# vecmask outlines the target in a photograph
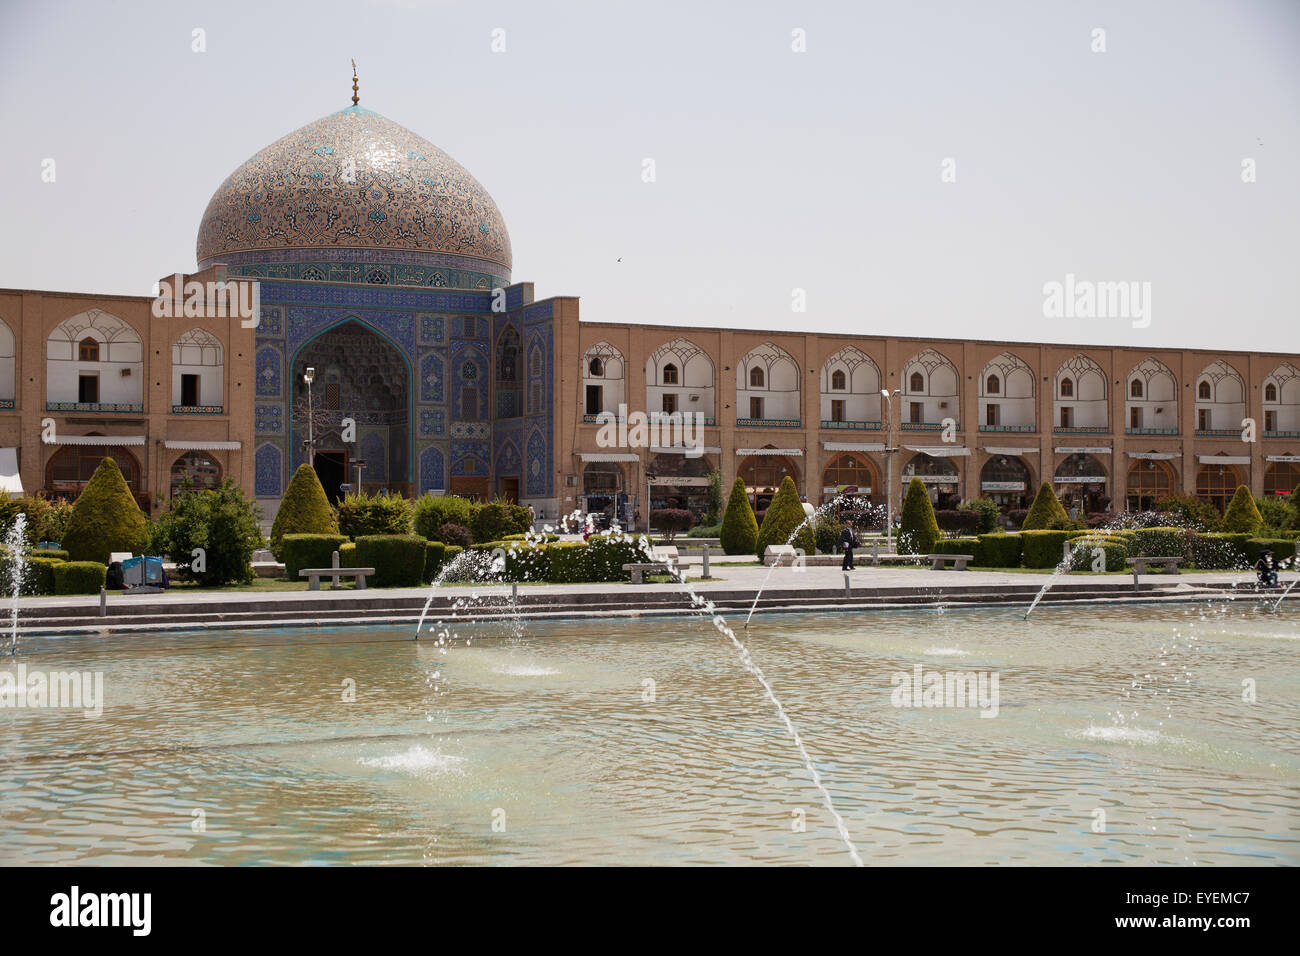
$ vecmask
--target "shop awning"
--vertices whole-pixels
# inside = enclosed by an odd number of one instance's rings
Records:
[[[621,453],[601,452],[599,453],[579,453],[580,460],[586,462],[635,462],[640,460],[639,454],[631,453]]]
[[[1111,454],[1113,450],[1109,447],[1101,446],[1056,446],[1053,451],[1058,454]]]
[[[906,446],[902,446],[910,451],[927,454],[933,457],[954,457],[967,456],[971,454],[970,449],[964,446],[947,445],[939,446]]]
[[[674,454],[698,456],[702,454],[721,454],[721,448],[716,446],[701,446],[697,447],[677,446],[653,446],[649,449],[652,454]]]
[[[24,492],[19,474],[16,448],[0,448],[0,494],[6,494],[10,496],[22,496]]]
[[[1300,462],[1300,456],[1294,455],[1270,455],[1265,457],[1268,462],[1282,462],[1295,463]]]
[[[823,450],[832,451],[882,452],[885,448],[885,443],[858,443],[844,442],[822,441]]]
[[[1252,462],[1250,456],[1197,455],[1198,461],[1202,464],[1211,464],[1248,465]]]
[[[739,456],[803,456],[803,450],[798,448],[738,448],[735,453]]]
[[[1183,457],[1181,452],[1127,452],[1128,457],[1132,459],[1145,460],[1171,460]]]
[[[1000,447],[986,446],[982,449],[987,453],[995,455],[1006,455],[1017,456],[1028,453],[1038,453],[1040,449],[1036,446],[1010,447]]]
[[[217,450],[238,450],[242,447],[242,443],[238,441],[210,440],[197,440],[188,442],[179,440],[168,440],[163,442],[165,448],[173,450],[194,450],[198,451]]]
[[[69,446],[143,446],[146,440],[144,435],[87,435],[83,436],[71,435],[59,435],[56,439],[48,443]]]

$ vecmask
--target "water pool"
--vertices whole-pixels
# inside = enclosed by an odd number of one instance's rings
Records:
[[[572,621],[458,628],[461,641],[447,650],[407,640],[410,628],[221,632],[71,640],[29,639],[3,669],[103,672],[105,704],[97,719],[66,709],[0,708],[0,864],[345,864],[848,864],[851,859],[782,723],[729,644],[706,622],[698,618]],[[1300,861],[1300,605],[1270,614],[1237,604],[1090,609],[1041,607],[1027,624],[1014,609],[759,616],[741,633],[802,736],[855,844],[867,864],[1294,864]],[[997,715],[983,718],[976,707],[895,707],[898,675],[912,675],[922,671],[997,674]]]

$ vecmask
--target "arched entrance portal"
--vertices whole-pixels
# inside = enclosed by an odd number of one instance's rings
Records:
[[[996,455],[985,461],[980,474],[980,491],[982,496],[990,498],[996,502],[1001,510],[1026,509],[1030,506],[1030,498],[1034,488],[1033,481],[1029,468],[1020,457],[1013,455]]]
[[[1238,486],[1246,483],[1240,470],[1233,464],[1203,463],[1197,473],[1196,493],[1198,498],[1213,505],[1220,514],[1224,513],[1229,502],[1235,493]]]
[[[1107,473],[1104,465],[1090,454],[1080,452],[1068,455],[1057,467],[1053,477],[1054,490],[1066,511],[1080,518],[1087,514],[1107,511],[1111,499],[1106,492]]]
[[[144,510],[148,512],[147,496],[141,489],[139,466],[133,454],[121,446],[113,446],[73,444],[62,447],[48,460],[45,471],[45,490],[48,497],[75,501],[104,458],[112,457],[117,464],[132,494]]]
[[[760,521],[767,508],[784,478],[789,475],[798,488],[800,480],[800,474],[792,457],[777,453],[768,454],[761,453],[749,455],[742,460],[738,468],[738,474],[743,480],[752,505]]]
[[[174,497],[184,490],[198,491],[216,489],[221,482],[222,472],[220,464],[208,453],[200,451],[189,451],[176,458],[170,469],[170,496]]]
[[[698,522],[708,510],[709,473],[715,468],[707,456],[691,457],[681,454],[660,453],[654,457],[647,471],[656,477],[649,483],[651,510],[670,509],[680,509],[689,510]]]
[[[343,484],[358,485],[371,493],[384,489],[410,496],[412,488],[410,478],[410,417],[409,368],[402,353],[381,335],[356,320],[349,320],[324,332],[303,346],[294,359],[292,380],[291,437],[295,466],[307,461],[306,441],[310,430],[315,447],[314,466],[331,501],[337,502]],[[309,400],[305,372],[310,367],[315,370]],[[354,434],[345,430],[344,419],[355,422]]]
[[[1127,488],[1127,507],[1129,511],[1148,511],[1156,509],[1158,501],[1172,494],[1177,482],[1172,466],[1164,459],[1147,458],[1133,460],[1130,464],[1126,480]]]
[[[958,470],[954,462],[949,457],[936,457],[920,451],[906,463],[902,471],[901,487],[895,507],[901,509],[901,503],[906,494],[906,490],[913,477],[919,477],[925,485],[935,507],[941,509],[953,509],[960,502],[960,483]]]
[[[1293,461],[1272,461],[1267,465],[1264,475],[1264,495],[1284,495],[1289,499],[1296,487],[1300,485],[1300,459]],[[1287,458],[1296,458],[1288,453]]]

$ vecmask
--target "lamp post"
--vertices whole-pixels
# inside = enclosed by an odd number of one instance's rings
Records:
[[[646,475],[647,492],[645,517],[646,521],[646,533],[649,534],[651,530],[650,518],[652,506],[651,500],[652,488],[652,484],[658,475],[653,471],[647,470]]]
[[[307,441],[308,449],[308,464],[314,467],[314,440],[312,398],[312,384],[315,374],[315,367],[308,366],[305,371],[304,377],[308,390],[308,437]]]
[[[885,453],[887,515],[886,532],[887,551],[890,546],[892,530],[892,460],[891,456],[899,450],[893,446],[893,428],[892,397],[901,393],[901,389],[895,389],[892,393],[887,389],[881,389],[881,395],[886,401],[887,435]]]

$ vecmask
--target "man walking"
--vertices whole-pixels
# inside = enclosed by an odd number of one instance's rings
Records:
[[[841,543],[844,553],[844,558],[842,564],[842,570],[847,571],[855,570],[853,549],[858,545],[858,540],[854,532],[851,524],[845,524],[842,534]]]

